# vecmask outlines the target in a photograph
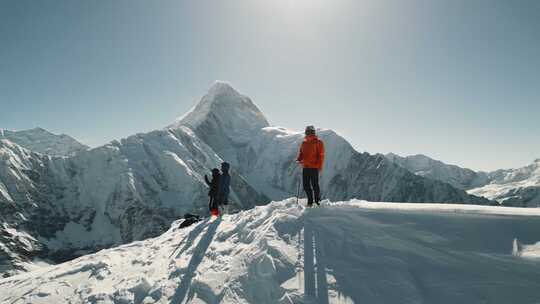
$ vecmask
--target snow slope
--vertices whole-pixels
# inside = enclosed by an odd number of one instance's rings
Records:
[[[71,156],[77,153],[88,150],[89,147],[79,142],[73,138],[65,134],[57,135],[41,128],[34,128],[34,129],[15,131],[0,129],[0,139],[7,139],[27,149],[44,154],[56,156]]]
[[[159,237],[108,249],[61,264],[0,280],[0,303],[11,303],[276,303],[536,303],[540,297],[540,261],[531,253],[538,252],[538,245],[521,245],[537,243],[540,226],[538,210],[497,207],[428,204],[424,205],[358,202],[342,202],[307,210],[297,205],[294,198],[211,220],[207,219],[185,229],[178,229],[179,220],[169,230]]]

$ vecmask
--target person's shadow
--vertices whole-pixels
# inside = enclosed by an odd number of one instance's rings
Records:
[[[171,304],[179,304],[183,302],[188,292],[191,285],[192,280],[195,276],[195,272],[202,261],[211,243],[219,225],[222,219],[218,217],[216,220],[209,225],[207,230],[203,237],[201,238],[193,252],[191,259],[187,268],[181,279],[181,281],[172,298]],[[177,257],[184,251],[182,250]]]
[[[304,219],[304,296],[307,301],[314,301],[319,304],[328,304],[328,285],[326,275],[326,267],[323,242],[318,233],[309,220]]]

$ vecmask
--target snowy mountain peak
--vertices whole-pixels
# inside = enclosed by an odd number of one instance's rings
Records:
[[[229,83],[224,81],[216,80],[208,90],[208,94],[211,94],[215,96],[220,95],[242,95]]]
[[[268,120],[250,98],[240,93],[229,84],[221,81],[216,81],[210,88],[207,94],[186,114],[177,119],[169,128],[175,129],[185,125],[191,129],[206,142],[212,143],[213,148],[221,146],[227,146],[231,143],[236,144],[245,144],[251,140],[254,133],[259,132],[263,128],[269,126]],[[216,152],[221,152],[218,147]]]
[[[234,125],[233,127],[248,128],[255,128],[259,129],[270,125],[263,114],[251,100],[250,98],[241,94],[228,83],[221,81],[216,81],[210,88],[207,93],[189,112],[178,118],[169,128],[175,128],[184,125],[195,129],[209,120],[219,120],[223,122],[241,121],[242,125],[238,126]]]
[[[88,150],[89,147],[79,142],[75,139],[67,135],[63,134],[58,135],[40,127],[37,127],[32,129],[16,131],[2,129],[0,133],[0,139],[7,139],[16,144],[22,147],[32,151],[48,155],[57,156],[71,156],[77,153]]]

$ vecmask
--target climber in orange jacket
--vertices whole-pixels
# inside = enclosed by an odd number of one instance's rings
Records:
[[[297,161],[302,164],[303,168],[302,174],[303,180],[303,187],[308,199],[307,207],[311,207],[314,201],[319,206],[320,198],[319,173],[323,168],[325,153],[324,144],[316,135],[314,126],[307,126],[305,130],[305,137],[302,143],[298,154]]]

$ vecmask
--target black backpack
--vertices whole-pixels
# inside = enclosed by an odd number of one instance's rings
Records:
[[[190,213],[186,213],[184,216],[184,220],[180,225],[179,227],[182,228],[187,227],[201,220],[200,216],[191,214]]]

